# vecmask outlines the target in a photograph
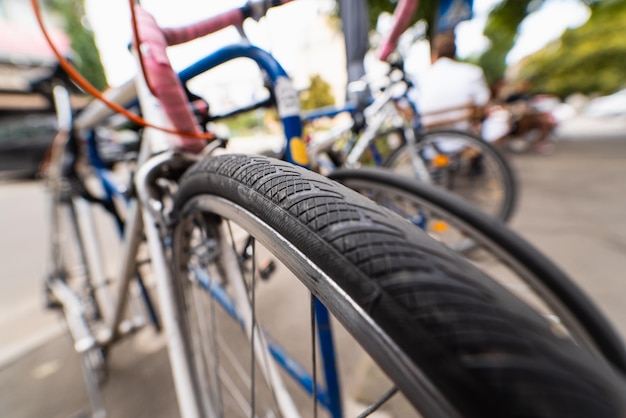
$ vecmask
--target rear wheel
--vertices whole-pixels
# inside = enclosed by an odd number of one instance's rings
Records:
[[[406,221],[361,196],[311,172],[266,158],[233,155],[207,159],[193,167],[182,179],[175,204],[176,223],[173,247],[175,262],[175,290],[195,387],[203,412],[220,416],[314,416],[316,407],[339,417],[338,402],[353,395],[357,384],[378,382],[369,403],[392,409],[395,416],[409,416],[419,410],[423,416],[620,416],[624,411],[623,384],[606,364],[596,361],[567,337],[555,335],[549,323],[519,302],[488,277]],[[362,362],[358,353],[367,353],[384,373],[369,373],[371,361],[359,380],[353,379]],[[268,281],[263,279],[267,258],[275,262]],[[329,351],[327,333],[332,327],[337,347]],[[333,352],[337,355],[341,379],[334,379]],[[334,317],[331,327],[325,322],[323,304]],[[305,391],[299,392],[289,377],[297,375]],[[397,387],[406,400],[392,395]],[[362,411],[343,411],[349,416],[359,415]],[[348,333],[337,330],[340,323]],[[343,393],[335,389],[342,382]]]
[[[451,131],[432,131],[419,134],[415,144],[404,143],[392,153],[387,161],[386,166],[401,174],[427,181],[435,185],[453,192],[488,214],[505,221],[509,219],[513,213],[516,203],[518,191],[513,169],[505,158],[487,142],[467,132],[450,130]],[[425,164],[430,179],[420,178],[422,170],[414,167],[416,157]]]

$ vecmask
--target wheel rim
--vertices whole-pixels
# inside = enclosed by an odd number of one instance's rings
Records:
[[[351,332],[366,342],[366,348],[373,358],[389,358],[387,353],[392,352],[393,364],[387,364],[384,370],[397,376],[400,389],[411,394],[412,401],[419,404],[425,412],[441,416],[442,410],[449,416],[455,413],[453,409],[390,340],[371,321],[359,316],[362,312],[360,308],[352,303],[345,305],[341,303],[343,298],[348,297],[328,277],[307,259],[297,248],[282,239],[278,233],[254,215],[229,201],[213,196],[202,196],[192,200],[185,207],[180,225],[175,236],[175,257],[179,271],[187,276],[193,263],[202,270],[206,269],[198,260],[208,260],[212,257],[199,253],[192,255],[185,254],[193,246],[185,246],[182,241],[182,236],[191,237],[195,232],[197,242],[215,237],[215,231],[201,231],[197,228],[201,223],[192,220],[192,212],[199,210],[206,214],[211,213],[228,218],[222,220],[222,230],[230,230],[236,239],[239,232],[237,226],[242,227],[254,237],[255,254],[260,254],[267,250],[289,269],[303,278],[304,290],[311,292],[324,303]],[[256,336],[250,339],[262,340],[274,332],[258,314],[257,310],[262,310],[259,305],[253,308],[258,317],[254,322],[265,337]],[[225,411],[226,403],[223,394],[214,396],[213,403],[222,403],[216,408],[212,408],[215,416],[229,416]],[[189,305],[189,292],[179,282],[189,282],[189,279],[177,282],[177,292],[180,298]],[[206,391],[214,376],[203,380],[196,377],[196,385],[200,391]],[[252,288],[258,285],[259,296],[262,288],[258,281],[252,285],[248,276],[248,295],[252,297]],[[390,388],[387,387],[376,395],[375,403],[384,397]],[[300,408],[300,399],[294,399],[294,403]],[[314,350],[310,350],[309,356],[315,359]],[[372,328],[378,331],[373,337],[370,333]],[[188,318],[186,323],[187,333],[190,333]],[[260,398],[249,395],[256,403]],[[258,413],[259,404],[251,409]],[[256,377],[257,384],[265,377]],[[193,366],[196,370],[199,362],[195,361]],[[280,416],[280,407],[274,413]],[[349,325],[345,323],[348,318],[352,321]],[[312,404],[309,398],[306,409]],[[206,294],[206,286],[200,293]],[[319,370],[316,379],[321,380]],[[262,359],[263,362],[275,360]],[[254,370],[253,365],[247,371]]]
[[[430,175],[430,182],[435,185],[449,190],[453,192],[490,215],[503,219],[509,216],[510,209],[509,180],[504,177],[504,169],[494,153],[484,144],[469,138],[465,135],[453,132],[446,132],[436,133],[432,132],[425,135],[414,145],[417,152],[422,158]],[[408,154],[408,146],[405,146],[400,154],[391,161],[391,167],[397,172],[414,177],[411,160]]]

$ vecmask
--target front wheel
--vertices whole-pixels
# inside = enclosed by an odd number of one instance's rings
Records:
[[[506,222],[512,215],[516,204],[518,192],[514,172],[509,162],[495,149],[488,143],[468,132],[451,130],[424,132],[418,135],[415,144],[405,142],[389,156],[386,166],[399,173],[422,180],[451,191],[485,212]],[[414,168],[417,160],[424,163],[429,179],[420,178],[424,167]]]
[[[625,409],[623,383],[607,365],[596,361],[568,339],[555,335],[549,323],[509,295],[502,287],[404,219],[332,181],[302,169],[267,158],[230,155],[207,159],[193,167],[182,179],[174,208],[175,295],[198,402],[204,414],[211,416],[315,416],[317,408],[333,417],[361,415],[370,406],[397,416],[451,417],[552,416],[622,416]]]

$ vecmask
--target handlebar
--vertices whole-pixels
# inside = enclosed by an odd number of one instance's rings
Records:
[[[292,0],[250,0],[243,6],[220,14],[184,27],[162,29],[163,33],[169,46],[181,44],[218,31],[227,27],[241,25],[245,19],[250,18],[258,20],[266,14],[269,9],[275,7],[291,2]]]

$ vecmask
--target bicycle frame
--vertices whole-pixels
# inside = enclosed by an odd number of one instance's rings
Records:
[[[401,119],[401,123],[395,122],[396,126],[401,125],[407,145],[411,150],[416,145],[416,139],[415,132],[421,130],[421,120],[417,107],[407,96],[408,86],[404,79],[391,81],[390,86],[380,93],[363,111],[363,116],[366,122],[365,127],[356,141],[349,144],[343,167],[352,168],[359,166],[359,161],[369,147],[375,164],[379,166],[383,165],[383,159],[374,142],[385,122],[394,119]],[[326,133],[315,135],[310,144],[309,154],[312,161],[316,161],[319,154],[326,151],[340,138],[351,131],[354,127],[354,122],[351,121],[332,129]],[[319,109],[308,114],[303,119],[307,122],[324,117],[332,117],[345,112],[349,112],[354,120],[358,107],[351,103],[347,103],[343,108],[327,108]],[[423,162],[417,156],[415,152],[410,152],[409,154],[416,177],[422,181],[430,183],[431,179]],[[409,106],[414,117],[411,121],[398,114],[397,104],[401,101]]]
[[[149,127],[144,130],[137,160],[137,169],[133,183],[137,196],[128,200],[127,217],[122,230],[123,242],[122,255],[118,271],[119,291],[111,306],[112,316],[104,335],[97,339],[90,336],[88,326],[76,327],[78,336],[85,336],[83,345],[91,347],[97,344],[104,347],[112,345],[123,335],[122,328],[130,330],[123,322],[129,294],[129,287],[137,269],[136,259],[142,236],[146,236],[155,276],[163,323],[166,333],[169,356],[182,415],[192,417],[199,415],[198,400],[194,399],[189,372],[190,368],[181,340],[181,330],[175,318],[170,261],[166,256],[170,230],[157,195],[155,180],[165,172],[182,173],[185,169],[198,160],[198,156],[169,151],[164,145],[170,143],[169,134]],[[184,82],[230,60],[242,57],[252,59],[269,76],[286,136],[286,143],[284,159],[292,163],[306,166],[308,160],[302,136],[302,126],[297,95],[286,72],[271,54],[251,45],[238,44],[225,47],[199,61],[180,73],[180,78]],[[318,326],[318,341],[322,355],[326,389],[314,383],[310,375],[278,345],[269,342],[269,351],[274,360],[311,395],[316,393],[319,402],[335,417],[342,416],[340,395],[334,355],[334,345],[330,327],[330,319],[325,307],[316,300],[315,309]],[[82,111],[73,123],[65,123],[67,139],[71,133],[71,125],[78,132],[88,132],[86,144],[90,163],[105,192],[105,201],[112,204],[114,199],[124,197],[123,192],[111,178],[111,173],[102,163],[93,131],[114,113],[101,103],[96,101]],[[140,74],[136,79],[106,93],[107,98],[120,105],[126,106],[138,99],[145,120],[162,126],[167,117]],[[234,310],[232,302],[222,297],[219,288],[206,284],[206,290],[236,319],[244,322],[244,328],[249,330],[249,319]],[[95,241],[93,234],[84,234],[86,240]],[[214,148],[209,147],[204,151],[208,154],[218,146],[216,141]],[[277,372],[265,371],[270,376]],[[62,112],[63,104],[56,107]],[[234,264],[232,271],[238,270]],[[94,250],[94,259],[98,252]]]

